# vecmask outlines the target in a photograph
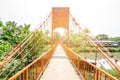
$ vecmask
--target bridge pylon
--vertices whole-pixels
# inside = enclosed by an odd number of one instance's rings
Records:
[[[57,28],[63,28],[67,30],[68,34],[68,44],[69,42],[69,7],[53,7],[52,10],[52,32],[51,43],[51,47],[54,43],[54,30]]]

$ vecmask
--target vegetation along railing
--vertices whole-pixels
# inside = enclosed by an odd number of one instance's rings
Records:
[[[24,69],[26,66],[29,67],[29,64],[31,64],[30,69],[28,68],[28,74],[23,72],[23,73],[20,74],[21,79],[19,77],[20,80],[22,80],[20,79],[24,80],[23,79],[25,75],[26,79],[28,78],[26,77],[30,72],[33,73],[34,73],[34,66],[37,65],[41,65],[39,64],[40,62],[43,67],[41,67],[42,69],[47,62],[50,56],[50,55],[54,49],[55,48],[51,48],[50,53],[48,51],[48,55],[46,55],[47,53],[44,55],[43,54],[50,49],[50,38],[46,32],[45,27],[49,24],[46,24],[46,20],[48,20],[48,16],[43,22],[38,25],[32,32],[30,32],[27,34],[28,31],[23,32],[25,31],[22,30],[21,33],[25,33],[25,36],[21,38],[23,39],[17,40],[16,40],[15,36],[14,39],[15,39],[17,43],[15,43],[11,50],[7,52],[2,60],[0,59],[1,63],[0,61],[0,80],[6,80],[10,79],[10,78],[21,70],[24,71]],[[41,59],[38,60],[37,58],[41,56],[42,55]],[[36,78],[32,79],[33,75],[32,77],[28,79],[31,80],[29,79],[36,80],[34,79]],[[24,36],[22,35],[24,34],[20,35],[20,36]],[[45,58],[48,57],[48,59]],[[44,65],[42,63],[43,61]],[[38,74],[38,73],[39,72],[35,73]],[[17,77],[15,78],[19,79]],[[25,71],[27,72],[26,69]],[[41,72],[40,70],[39,73]],[[35,74],[34,76],[36,77]],[[29,25],[28,26],[29,28]],[[25,28],[26,30],[26,27]]]
[[[116,78],[112,76],[108,73],[99,68],[95,66],[96,65],[87,61],[83,58],[78,55],[66,47],[62,45],[62,46],[64,49],[67,55],[76,69],[77,70],[79,75],[81,76],[83,80],[119,80],[117,79]]]
[[[45,53],[41,56],[35,60],[31,63],[16,74],[8,80],[38,80],[40,76],[41,76],[49,61],[56,47],[56,45],[54,45],[54,47],[49,50],[49,51]]]
[[[39,31],[36,31],[26,37],[26,39],[22,41],[23,42],[19,44],[8,54],[8,58],[7,56],[1,63],[0,70],[0,80],[7,80],[12,76],[16,74],[17,72],[21,70],[26,66],[32,62],[40,56],[49,49],[45,50],[44,50],[45,48],[43,47],[47,47],[49,44],[46,43],[45,45],[45,41],[43,32]]]

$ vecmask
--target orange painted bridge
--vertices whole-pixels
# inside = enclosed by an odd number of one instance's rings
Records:
[[[48,65],[40,79],[41,80],[81,80],[81,79],[77,72],[69,60],[65,53],[63,49],[59,44],[57,47],[57,48],[54,53]]]
[[[120,80],[120,60],[115,58],[109,51],[109,50],[100,43],[95,43],[96,41],[100,42],[96,39],[95,39],[93,35],[89,33],[89,30],[88,30],[83,26],[78,21],[75,17],[73,17],[69,10],[69,7],[54,7],[53,9],[52,7],[52,12],[36,27],[34,31],[25,37],[23,41],[16,46],[4,59],[0,64],[0,80]],[[58,34],[54,33],[56,28],[62,28],[66,29],[66,33],[64,37],[62,39]],[[44,45],[43,47],[44,44],[46,49],[48,47],[45,45],[51,45],[51,46],[48,51],[44,52],[43,53]],[[50,41],[45,42],[42,42],[44,38]],[[80,53],[74,53],[78,50],[76,49],[80,49]],[[87,56],[89,54],[93,55],[92,56],[92,59]],[[43,33],[47,35],[43,37]],[[87,51],[87,55],[85,52],[82,51]],[[74,47],[75,51],[72,51]],[[92,48],[93,50],[94,48],[94,54],[93,52]]]

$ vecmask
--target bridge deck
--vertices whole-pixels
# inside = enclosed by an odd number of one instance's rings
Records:
[[[51,60],[50,61],[50,62],[47,67],[40,80],[81,80],[79,76],[73,66],[70,62],[66,55],[65,54],[65,53],[61,46],[59,44],[58,47],[57,47],[55,52]]]

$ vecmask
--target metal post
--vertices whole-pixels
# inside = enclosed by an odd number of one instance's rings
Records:
[[[97,63],[96,64],[97,59],[97,55],[98,51],[96,50],[95,55],[95,66]],[[99,49],[98,48],[98,46],[96,46],[96,49]]]
[[[35,35],[34,42],[34,46],[35,44],[34,49],[34,61],[37,57],[36,49],[37,43],[36,45],[37,39],[36,32],[34,32],[34,37]],[[37,61],[34,65],[36,77],[37,77]],[[39,33],[38,32],[38,34],[39,34]]]
[[[96,69],[95,72],[95,80],[98,80],[98,69]]]
[[[44,66],[43,65],[43,57],[41,60],[41,67],[42,71]]]
[[[21,61],[22,65],[21,66],[23,70],[24,67],[23,56],[22,51],[22,47],[19,45],[16,46],[19,48],[20,48],[20,53]],[[22,80],[24,80],[24,74],[22,74],[21,77]]]
[[[77,65],[78,71],[80,70],[80,66],[79,68],[80,64],[80,58],[78,56]]]
[[[69,47],[70,41],[69,29],[68,30],[68,42],[67,46]]]
[[[26,70],[26,80],[28,80],[28,67]]]
[[[85,66],[86,68],[85,63],[85,61],[83,62],[84,66],[83,64],[84,68],[84,74],[83,75],[86,80],[85,76],[86,77],[85,73],[86,74]]]
[[[34,70],[35,68],[34,73],[35,71],[34,75],[36,80],[37,78],[37,63],[38,62],[34,63]]]
[[[53,46],[53,31],[52,29],[52,33],[51,42],[51,49]]]

